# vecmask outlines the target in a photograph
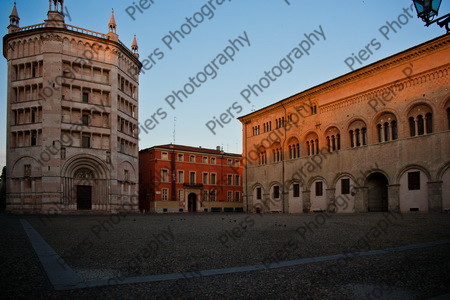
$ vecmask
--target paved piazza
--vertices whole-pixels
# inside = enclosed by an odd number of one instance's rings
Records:
[[[431,298],[450,293],[450,214],[413,214],[383,213],[341,215],[322,213],[304,215],[252,214],[185,214],[141,215],[125,213],[121,215],[61,216],[52,217],[0,215],[0,233],[5,247],[1,247],[1,270],[2,286],[0,298],[27,297],[46,298],[50,297],[141,298],[258,298],[263,297],[276,298],[399,299]]]

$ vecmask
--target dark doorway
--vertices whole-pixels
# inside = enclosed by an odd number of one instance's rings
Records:
[[[369,176],[367,180],[368,194],[368,212],[384,212],[388,211],[388,181],[385,175],[378,173],[374,173]]]
[[[92,187],[90,186],[86,186],[78,185],[77,188],[77,210],[91,210],[92,208]]]
[[[188,195],[188,211],[191,212],[196,212],[197,210],[197,197],[195,193],[192,193]]]

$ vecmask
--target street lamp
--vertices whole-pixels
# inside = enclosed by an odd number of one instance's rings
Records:
[[[425,26],[428,26],[436,22],[440,27],[445,27],[448,34],[449,30],[450,14],[448,14],[437,19],[433,19],[438,15],[438,13],[442,0],[413,0],[417,13],[418,17],[422,19],[425,23]]]

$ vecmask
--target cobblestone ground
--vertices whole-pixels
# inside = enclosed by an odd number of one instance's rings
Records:
[[[376,214],[341,215],[329,214],[291,215],[199,214],[92,216],[60,216],[52,217],[0,215],[0,235],[2,242],[0,253],[1,290],[0,299],[17,298],[103,298],[124,299],[147,298],[294,298],[319,299],[327,298],[344,299],[424,299],[450,293],[450,244],[354,258],[350,253],[450,239],[450,214]],[[67,291],[55,291],[48,280],[20,223],[25,218],[84,281],[181,272],[195,274],[202,270],[264,264],[273,265],[280,261],[347,253],[350,258],[343,260],[312,263],[304,265],[265,270],[161,282],[111,286]]]

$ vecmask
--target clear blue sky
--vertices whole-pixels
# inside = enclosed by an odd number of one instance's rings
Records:
[[[131,45],[133,34],[137,35],[141,60],[145,59],[158,48],[164,55],[153,67],[140,76],[140,107],[139,116],[141,124],[159,109],[167,113],[167,117],[151,131],[140,135],[140,149],[173,142],[174,120],[176,116],[176,143],[213,148],[218,145],[223,146],[226,151],[240,153],[242,145],[241,124],[236,118],[213,134],[204,125],[214,117],[218,117],[237,101],[242,110],[238,115],[244,115],[313,86],[352,71],[344,62],[352,53],[356,54],[374,39],[380,44],[366,60],[355,64],[356,69],[441,35],[446,32],[435,24],[427,28],[417,17],[399,17],[402,22],[409,22],[395,33],[391,28],[386,39],[379,30],[389,22],[398,21],[399,16],[412,4],[412,0],[354,0],[340,1],[332,0],[316,1],[294,0],[227,0],[219,6],[220,0],[209,1],[215,5],[214,17],[209,19],[209,9],[203,8],[203,15],[198,14],[209,0],[157,0],[141,13],[136,9],[133,20],[126,10],[134,1],[118,0],[102,1],[66,0],[70,16],[66,16],[66,23],[93,30],[106,33],[112,7],[115,11],[119,38],[127,45]],[[257,83],[265,71],[269,71],[299,43],[305,39],[304,34],[309,34],[321,28],[327,40],[322,38],[310,49],[310,55],[305,55],[295,62],[293,71],[282,75],[249,104],[240,95],[247,85]],[[164,99],[174,91],[182,89],[191,76],[195,76],[201,71],[229,45],[228,40],[243,36],[246,32],[251,47],[245,41],[233,60],[221,65],[216,61],[219,68],[216,79],[209,78],[183,103],[177,102],[174,111]],[[16,0],[22,27],[43,22],[46,17],[48,0]],[[6,87],[6,61],[3,57],[0,61],[1,78],[0,85],[0,128],[0,166],[5,164]],[[191,21],[196,27],[185,25],[184,30],[193,29],[180,43],[173,42],[171,51],[161,40],[171,31],[179,30],[194,15],[199,22]],[[6,33],[13,1],[1,0],[0,5],[0,29],[3,37]],[[441,9],[441,15],[450,11],[450,2],[444,0]],[[237,110],[230,110],[235,116]]]

